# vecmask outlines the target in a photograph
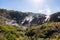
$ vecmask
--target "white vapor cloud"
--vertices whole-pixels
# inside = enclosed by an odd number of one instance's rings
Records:
[[[49,5],[46,9],[46,14],[48,15],[52,14],[51,9],[50,10]]]
[[[39,10],[39,12],[47,15],[51,15],[52,13],[52,11],[48,5],[45,5],[45,8],[41,10]]]

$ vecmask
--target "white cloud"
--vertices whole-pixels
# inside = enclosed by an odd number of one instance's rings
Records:
[[[40,10],[41,13],[45,11],[44,10]]]
[[[46,9],[46,14],[49,15],[51,14],[51,9]]]
[[[45,8],[41,10],[37,11],[39,12],[47,15],[51,15],[52,13],[52,11],[48,5],[45,5]]]
[[[60,8],[59,7],[55,8],[59,10]]]
[[[49,6],[47,4],[46,9],[46,13],[47,15],[51,15],[52,13],[52,12]]]
[[[60,11],[60,8],[58,7],[56,7],[56,10]]]
[[[45,13],[45,10],[38,10],[39,13]]]

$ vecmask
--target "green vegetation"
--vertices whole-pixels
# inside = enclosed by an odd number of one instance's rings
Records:
[[[28,27],[25,31],[22,27],[13,26],[11,26],[4,24],[0,23],[0,40],[60,40],[60,22],[54,22],[50,23],[46,23],[41,25]]]
[[[2,38],[6,38],[4,40],[7,39],[5,40],[15,40],[21,36],[25,35],[24,34],[22,27],[10,26],[9,26],[5,24],[0,24],[0,39],[2,39],[2,40],[4,39]],[[2,35],[1,36],[1,34],[2,34]]]
[[[29,35],[31,38],[31,34],[33,39],[34,36],[34,39],[39,40],[37,39],[42,38],[47,40],[51,39],[52,40],[54,39],[59,40],[60,38],[60,22],[54,22],[50,23],[46,23],[42,25],[31,27],[26,30],[28,32],[26,32],[28,37]],[[30,32],[30,33],[29,34],[29,32]],[[33,35],[33,33],[34,33],[34,34]]]

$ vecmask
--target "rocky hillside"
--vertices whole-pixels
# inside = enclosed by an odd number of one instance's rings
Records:
[[[5,23],[9,25],[24,26],[31,26],[38,25],[48,22],[60,22],[60,12],[57,12],[52,14],[48,16],[47,14],[47,16],[44,14],[38,13],[26,12],[17,11],[4,9],[0,9],[0,22]]]
[[[50,21],[56,22],[60,22],[60,12],[55,12],[57,13],[52,14],[50,18]]]
[[[7,24],[12,25],[21,25],[26,26],[37,25],[42,24],[44,19],[45,19],[45,15],[44,14],[36,13],[28,12],[24,12],[16,11],[12,10],[0,9],[0,17],[2,17],[2,20],[0,20]]]

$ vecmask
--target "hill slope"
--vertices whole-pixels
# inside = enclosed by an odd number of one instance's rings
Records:
[[[47,18],[46,22],[43,21],[46,19],[46,15],[42,14],[36,13],[35,14],[30,12],[22,12],[10,10],[2,9],[0,9],[0,40],[60,40],[60,12],[55,13],[50,15],[49,18],[50,16],[49,22]],[[26,29],[22,26],[27,26],[27,28]],[[7,26],[7,24],[8,24],[8,25]]]
[[[24,12],[16,11],[12,10],[0,9],[0,16],[3,17],[2,19],[5,23],[7,20],[8,24],[10,24],[8,23],[13,24],[23,25],[26,26],[37,25],[41,24],[45,18],[45,15],[44,14],[36,13],[28,12]],[[12,20],[13,20],[13,21],[12,22]]]

